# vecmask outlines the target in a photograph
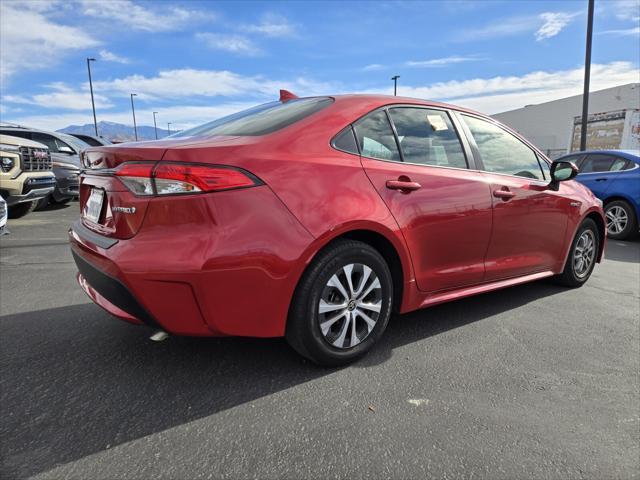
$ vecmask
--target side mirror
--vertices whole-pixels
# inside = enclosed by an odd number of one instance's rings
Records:
[[[556,187],[560,182],[565,181],[571,180],[577,176],[579,172],[579,168],[573,162],[567,161],[557,161],[552,163],[550,171],[551,179],[551,185]]]
[[[59,152],[71,155],[75,154],[75,153],[70,147],[66,146],[59,146],[58,149]]]

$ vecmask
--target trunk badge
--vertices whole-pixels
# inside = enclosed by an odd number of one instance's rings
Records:
[[[114,206],[113,208],[112,206],[112,211],[117,212],[128,214],[133,214],[137,211],[135,207],[126,207]]]

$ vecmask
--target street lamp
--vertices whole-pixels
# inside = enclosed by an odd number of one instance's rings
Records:
[[[154,110],[153,114],[154,124],[155,138],[157,141],[158,137],[157,132],[156,115],[159,112],[155,112]]]
[[[588,7],[588,19],[586,45],[584,80],[581,126],[580,151],[586,151],[587,135],[588,111],[591,57],[592,39],[593,27],[594,5],[594,0],[589,0]]]
[[[397,94],[397,81],[400,76],[398,75],[394,75],[396,76],[391,77],[391,81],[392,79],[394,82],[394,96],[398,95]]]
[[[132,93],[130,94],[132,110],[134,127],[135,140],[138,141],[137,128],[136,121],[134,104],[133,97],[138,95],[134,93]]]
[[[96,115],[95,107],[93,90],[92,85],[92,78],[91,73],[90,62],[95,61],[95,58],[88,58],[86,59],[87,63],[88,73],[90,86],[90,90],[92,107],[93,112],[94,124],[95,132],[97,138],[98,136],[98,131]]]
[[[167,124],[168,135],[171,135],[170,125],[173,123],[169,122]]]

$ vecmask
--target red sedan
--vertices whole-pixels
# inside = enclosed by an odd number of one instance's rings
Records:
[[[280,99],[180,133],[166,140],[91,148],[85,153],[80,195],[82,216],[70,229],[71,248],[78,268],[78,282],[93,301],[117,317],[178,335],[285,337],[297,352],[322,365],[347,363],[367,352],[382,335],[393,311],[400,313],[549,276],[572,288],[582,286],[603,256],[605,225],[601,204],[587,188],[572,180],[579,170],[570,162],[551,163],[542,153],[515,132],[484,115],[453,106],[408,98],[367,95],[300,98],[283,91]]]

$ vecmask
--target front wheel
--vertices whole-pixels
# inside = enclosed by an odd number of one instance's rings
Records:
[[[600,239],[596,223],[591,219],[587,218],[581,224],[572,243],[570,252],[563,272],[554,278],[558,283],[569,287],[576,288],[582,286],[589,278],[594,268],[599,251],[600,243]]]
[[[370,350],[383,333],[388,323],[392,308],[393,288],[392,278],[388,265],[378,251],[363,242],[347,240],[339,240],[320,253],[305,272],[296,290],[290,311],[286,334],[287,341],[298,353],[323,366],[337,366],[352,362]]]
[[[29,201],[23,202],[17,204],[10,207],[8,211],[8,218],[15,219],[23,217],[29,213],[31,213],[35,209],[37,205],[37,201]]]
[[[615,200],[605,206],[605,214],[607,225],[607,234],[609,238],[617,240],[623,240],[628,238],[638,231],[637,220],[634,209],[630,204],[623,200]]]

